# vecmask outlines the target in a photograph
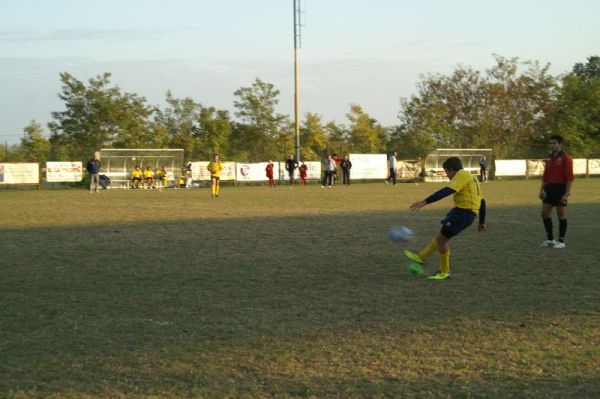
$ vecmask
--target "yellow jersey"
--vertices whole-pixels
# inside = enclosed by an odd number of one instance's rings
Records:
[[[146,178],[150,178],[154,177],[154,172],[150,170],[145,170],[144,173],[144,177]]]
[[[140,170],[136,170],[134,169],[131,174],[131,177],[134,178],[141,178],[142,176],[142,171]]]
[[[476,176],[469,172],[464,170],[458,170],[447,186],[456,192],[453,197],[456,207],[470,210],[477,214],[480,208],[481,200],[483,198],[483,194]]]
[[[224,169],[223,168],[222,164],[220,161],[216,162],[212,161],[208,164],[207,168],[211,173],[211,177],[220,177],[220,171]]]

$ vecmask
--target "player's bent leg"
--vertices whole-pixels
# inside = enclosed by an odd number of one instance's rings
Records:
[[[431,242],[418,253],[418,257],[423,260],[424,260],[429,257],[432,253],[436,251],[438,247],[438,244],[437,239],[433,239]]]
[[[450,277],[450,254],[449,241],[453,235],[451,233],[443,228],[440,232],[436,238],[440,260],[440,272],[427,278],[433,280],[444,280]]]

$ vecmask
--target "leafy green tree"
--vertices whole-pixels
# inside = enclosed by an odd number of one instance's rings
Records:
[[[388,137],[387,129],[381,125],[362,110],[361,106],[357,104],[352,104],[350,111],[346,116],[350,122],[349,129],[349,133],[352,152],[377,153],[385,151],[385,148]]]
[[[587,157],[600,155],[600,57],[590,57],[586,64],[579,63],[574,66],[573,72],[563,77],[561,90],[558,102],[558,114],[556,120],[556,131],[564,136],[569,152],[576,156]]]
[[[13,144],[11,145],[5,142],[4,144],[0,144],[0,162],[21,162],[25,161],[24,157],[24,153],[22,145],[18,144]]]
[[[228,112],[224,110],[218,110],[213,107],[201,107],[197,117],[198,126],[194,134],[198,141],[199,154],[202,159],[211,159],[212,154],[219,153],[224,160],[228,158],[230,147],[230,138],[232,131],[232,124]]]
[[[387,153],[390,154],[394,152],[398,153],[398,159],[415,159],[419,158],[424,159],[429,152],[435,147],[435,143],[433,137],[421,131],[408,131],[402,126],[397,126],[392,129],[389,141],[387,145]]]
[[[459,67],[449,76],[435,75],[425,76],[418,86],[419,92],[409,100],[403,99],[401,103],[401,129],[397,135],[422,139],[429,138],[429,144],[433,144],[433,148],[493,148],[495,157],[517,157],[529,155],[550,128],[552,119],[556,111],[557,80],[548,74],[548,66],[541,67],[538,63],[530,62],[524,63],[526,69],[521,73],[517,58],[509,59],[496,56],[496,64],[483,75],[471,68]]]
[[[35,121],[31,121],[24,129],[24,138],[21,139],[22,156],[24,161],[44,163],[49,160],[51,149],[50,142],[44,137],[41,124],[40,124]]]
[[[573,69],[573,73],[584,80],[589,80],[600,79],[600,56],[592,56],[588,58],[587,63],[576,63]]]
[[[171,137],[170,144],[173,148],[183,148],[185,159],[191,159],[196,157],[199,149],[199,143],[196,137],[199,129],[198,124],[198,116],[202,106],[189,97],[181,99],[175,98],[169,90],[166,94],[166,101],[168,105],[164,110],[157,109],[154,122],[166,130]]]
[[[300,132],[300,139],[302,155],[301,159],[303,160],[314,161],[321,160],[326,152],[328,141],[327,132],[324,126],[322,125],[321,116],[313,113],[307,112],[304,121],[302,121]]]
[[[166,148],[171,148],[172,137],[167,127],[161,122],[155,119],[154,121],[150,122],[150,128],[152,132],[152,148],[157,148],[161,149]],[[157,108],[157,113],[160,112]]]
[[[276,113],[275,108],[279,101],[277,97],[280,92],[271,84],[256,78],[251,87],[242,87],[234,92],[235,97],[234,104],[237,109],[235,115],[242,120],[233,131],[233,139],[238,148],[238,155],[244,154],[249,161],[259,161],[271,158],[283,158],[285,153],[294,150],[284,151],[278,146],[278,142],[288,131],[290,123],[287,116]]]
[[[325,125],[325,129],[328,138],[326,151],[322,155],[321,153],[321,158],[325,158],[327,154],[335,153],[336,152],[340,154],[349,153],[351,150],[351,145],[349,141],[349,130],[345,125],[336,123],[335,121],[330,121]]]
[[[89,80],[87,85],[67,73],[61,73],[60,77],[63,85],[59,97],[65,104],[65,111],[52,112],[53,121],[48,124],[52,133],[51,142],[56,149],[74,158],[85,159],[94,151],[104,147],[144,146],[150,137],[150,130],[148,118],[154,110],[147,105],[145,98],[129,93],[122,93],[118,86],[109,86],[111,73],[105,73]]]

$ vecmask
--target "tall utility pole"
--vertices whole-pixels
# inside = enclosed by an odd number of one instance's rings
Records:
[[[299,104],[298,81],[298,58],[297,53],[299,48],[301,48],[301,9],[300,0],[293,0],[294,12],[294,109],[295,131],[295,158],[297,162],[300,162],[300,149]]]

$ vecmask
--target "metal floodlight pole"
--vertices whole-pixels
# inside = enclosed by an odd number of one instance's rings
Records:
[[[301,45],[301,19],[300,0],[293,0],[294,12],[294,85],[294,110],[295,132],[295,158],[298,163],[300,160],[300,144],[299,111],[298,75],[298,57],[297,55],[298,49]]]

